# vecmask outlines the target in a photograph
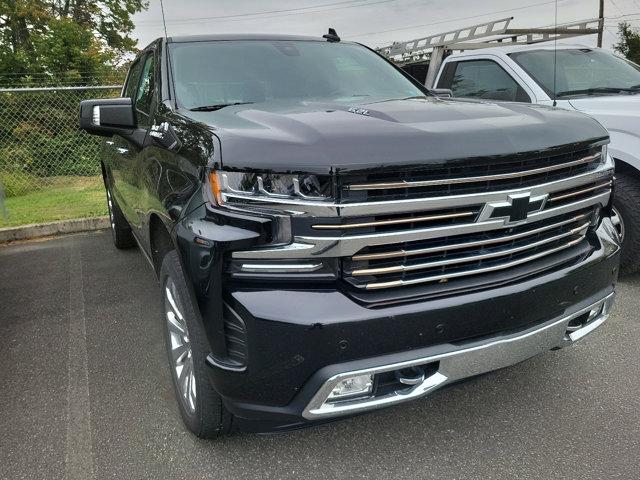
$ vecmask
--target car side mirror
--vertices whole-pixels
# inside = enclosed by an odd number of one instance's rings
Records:
[[[430,92],[431,93],[436,97],[449,98],[453,97],[452,91],[451,89],[441,88],[434,88],[436,89],[431,89]]]
[[[91,134],[102,136],[111,136],[115,134],[128,135],[132,133],[136,127],[135,115],[131,98],[116,98],[114,99],[101,99],[83,100],[80,104],[80,110],[79,127]]]

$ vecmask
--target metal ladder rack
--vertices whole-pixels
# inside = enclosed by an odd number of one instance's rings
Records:
[[[598,33],[602,27],[601,19],[592,19],[563,24],[555,27],[531,28],[508,28],[514,17],[508,17],[459,29],[402,42],[397,42],[377,49],[378,52],[400,66],[422,63],[429,63],[425,85],[432,85],[447,52],[496,47],[507,44],[512,45],[521,45],[532,44]]]

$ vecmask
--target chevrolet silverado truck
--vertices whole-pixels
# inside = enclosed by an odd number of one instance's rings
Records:
[[[333,33],[318,38],[275,35],[215,35],[162,38],[145,48],[132,64],[120,98],[82,101],[79,126],[87,132],[105,137],[101,161],[115,247],[138,245],[159,279],[167,355],[179,410],[186,425],[196,436],[212,438],[236,430],[264,432],[299,428],[416,399],[455,382],[514,364],[543,352],[572,344],[604,323],[612,307],[619,260],[619,236],[611,220],[613,162],[607,152],[608,134],[598,122],[577,112],[518,104],[485,104],[438,97],[366,46],[341,40]]]
[[[437,87],[450,89],[454,97],[483,99],[490,101],[511,101],[549,105],[556,103],[558,107],[587,113],[605,126],[609,132],[611,140],[609,151],[616,165],[616,191],[612,219],[622,239],[621,268],[623,272],[630,273],[640,270],[640,213],[637,206],[640,201],[640,66],[602,49],[569,44],[549,45],[533,44],[495,47],[466,51],[449,56],[440,68],[436,81]]]

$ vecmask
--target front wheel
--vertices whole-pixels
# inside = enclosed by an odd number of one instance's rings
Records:
[[[202,323],[191,301],[177,251],[171,251],[165,257],[162,264],[160,277],[162,288],[162,305],[164,316],[165,341],[175,394],[183,421],[189,430],[200,438],[214,438],[231,432],[232,415],[225,408],[220,397],[213,389],[207,377],[206,359],[208,352],[206,336]]]
[[[615,197],[614,197],[612,221],[618,232],[622,240],[621,263],[620,269],[622,274],[628,274],[636,272],[640,269],[640,211],[637,206],[640,205],[640,181],[633,175],[623,172],[616,172]]]

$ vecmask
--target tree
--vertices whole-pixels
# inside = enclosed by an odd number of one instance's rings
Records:
[[[128,54],[136,50],[136,40],[131,37],[134,27],[131,16],[147,7],[147,0],[0,0],[0,81],[15,83],[33,78],[67,82],[89,83],[113,72]]]
[[[638,29],[632,28],[630,24],[626,22],[623,22],[618,24],[618,33],[620,40],[617,44],[614,45],[614,50],[624,56],[629,60],[640,65],[640,33]]]

